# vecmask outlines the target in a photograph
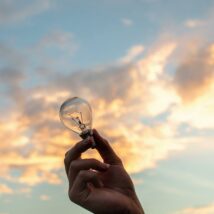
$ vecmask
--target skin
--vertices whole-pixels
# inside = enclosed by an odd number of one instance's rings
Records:
[[[121,160],[113,150],[106,139],[100,136],[96,130],[93,130],[93,137],[96,144],[96,148],[103,160],[103,163],[95,159],[81,159],[81,154],[88,150],[92,146],[92,142],[91,138],[88,138],[79,142],[65,154],[64,164],[69,183],[69,187],[68,194],[71,201],[96,214],[145,214],[137,197],[132,180],[126,171]]]

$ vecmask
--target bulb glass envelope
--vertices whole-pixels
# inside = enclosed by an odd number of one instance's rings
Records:
[[[59,113],[61,121],[67,128],[80,135],[85,132],[92,129],[92,110],[88,102],[85,100],[81,98],[77,97],[72,97],[74,98],[70,98],[63,103],[60,108],[60,113]]]

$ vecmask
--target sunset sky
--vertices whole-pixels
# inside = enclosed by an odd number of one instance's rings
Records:
[[[147,214],[214,214],[214,208],[214,39],[214,0],[94,0],[87,1],[79,0],[0,0],[0,155],[0,214],[48,214],[71,213],[83,214],[88,212],[69,201],[67,194],[68,184],[65,175],[63,163],[65,152],[81,138],[64,128],[59,119],[59,107],[65,99],[75,96],[83,97],[90,102],[93,110],[93,127],[106,137],[121,158],[127,170],[133,179],[138,196]],[[98,157],[94,150],[86,152],[85,157]]]

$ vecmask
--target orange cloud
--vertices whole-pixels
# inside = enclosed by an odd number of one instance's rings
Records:
[[[0,194],[12,194],[13,192],[13,190],[9,187],[3,184],[0,184]]]
[[[203,214],[201,213],[206,214],[213,214],[214,212],[214,203],[211,203],[211,204],[204,206],[200,206],[191,208],[187,208],[181,211],[176,212],[175,214]]]
[[[50,196],[46,195],[41,195],[40,198],[42,201],[46,201],[50,200]]]
[[[9,113],[5,119],[1,119],[0,124],[0,160],[1,164],[0,175],[3,179],[31,186],[44,182],[52,184],[59,184],[61,180],[59,171],[63,168],[64,153],[80,139],[76,136],[72,135],[70,131],[65,129],[60,122],[58,114],[60,104],[69,96],[79,96],[87,99],[91,102],[94,113],[94,127],[98,129],[110,142],[123,161],[129,173],[137,173],[149,168],[155,167],[158,161],[167,157],[169,151],[183,149],[186,142],[196,140],[176,135],[178,126],[184,121],[192,125],[197,124],[199,119],[199,111],[203,111],[203,117],[207,119],[212,110],[208,108],[211,93],[205,93],[202,98],[206,100],[206,105],[201,105],[204,101],[197,98],[197,102],[187,106],[182,102],[183,94],[176,90],[183,84],[180,77],[183,71],[178,70],[174,81],[177,84],[175,88],[170,80],[170,76],[165,72],[168,61],[178,44],[171,42],[159,45],[146,54],[144,58],[126,65],[118,65],[88,72],[80,72],[64,75],[55,75],[45,87],[39,86],[27,90],[23,89],[26,96],[20,101],[18,106],[13,108],[13,114]],[[94,150],[89,150],[84,157],[98,157]],[[20,171],[20,176],[14,178],[11,172],[15,169]],[[142,48],[136,51],[134,47],[131,56],[132,59],[136,58],[134,52],[140,53]],[[213,120],[210,120],[209,126],[202,127],[211,127]],[[213,56],[210,55],[209,64]],[[190,113],[195,114],[190,118]]]
[[[174,82],[177,92],[181,98],[173,107],[170,114],[169,119],[172,123],[180,124],[183,123],[189,124],[191,126],[198,129],[213,129],[214,125],[214,103],[213,99],[214,89],[214,77],[213,73],[214,65],[214,59],[213,57],[214,53],[213,44],[212,44],[203,49],[197,49],[195,46],[193,52],[190,56],[186,57],[185,62],[181,63],[177,70],[174,78]]]
[[[199,27],[205,24],[204,21],[196,19],[190,19],[185,22],[185,26],[189,27],[190,28],[194,28]]]
[[[204,94],[211,89],[214,82],[214,75],[213,71],[214,67],[214,59],[213,57],[214,53],[214,49],[212,44],[208,46],[208,47],[200,49],[196,49],[194,46],[194,52],[190,55],[186,56],[186,58],[179,66],[175,74],[174,81],[176,87],[178,92],[182,98],[184,102],[191,102],[198,98]]]

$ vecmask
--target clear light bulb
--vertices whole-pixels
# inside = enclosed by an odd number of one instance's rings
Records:
[[[61,122],[65,125],[64,126],[71,130],[77,134],[83,139],[93,135],[92,128],[92,110],[90,104],[85,100],[81,98],[77,97],[72,97],[74,98],[70,98],[67,100],[61,105],[59,114]],[[96,146],[94,141],[93,140],[92,147],[93,148]]]

